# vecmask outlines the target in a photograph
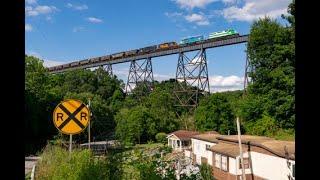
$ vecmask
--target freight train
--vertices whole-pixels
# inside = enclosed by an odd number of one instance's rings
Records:
[[[204,42],[209,41],[214,41],[222,39],[226,37],[235,37],[239,36],[239,34],[236,30],[232,29],[228,29],[223,31],[215,32],[209,34],[208,38],[206,38],[202,35],[193,36],[184,38],[178,43],[174,42],[167,42],[157,45],[148,46],[143,48],[121,52],[110,55],[103,56],[101,57],[93,58],[77,61],[70,63],[62,65],[51,67],[50,66],[49,71],[59,70],[61,69],[75,67],[81,65],[87,65],[85,64],[104,62],[118,59],[123,58],[139,55],[147,54],[148,53],[160,51],[168,49],[173,49],[186,46]]]

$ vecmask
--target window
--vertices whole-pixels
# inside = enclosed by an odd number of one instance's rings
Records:
[[[225,171],[228,171],[227,162],[227,156],[221,156],[221,169]]]
[[[228,157],[226,156],[215,153],[215,167],[220,169],[224,171],[228,171]]]
[[[295,164],[293,164],[292,167],[292,177],[295,177]]]
[[[250,168],[249,158],[243,158],[244,164],[244,168],[246,169]],[[242,166],[241,159],[239,159],[239,169],[242,169]]]
[[[207,144],[206,143],[206,148],[207,150],[210,149],[211,145]]]
[[[220,170],[221,166],[221,155],[220,154],[216,154],[215,152],[215,167],[219,168]]]

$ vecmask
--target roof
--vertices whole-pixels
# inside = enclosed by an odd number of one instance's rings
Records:
[[[169,135],[173,135],[177,136],[180,140],[190,140],[192,136],[199,134],[201,133],[194,131],[181,130],[180,130],[170,133],[167,137],[171,136]]]
[[[218,143],[218,141],[217,137],[222,135],[219,135],[221,134],[207,132],[207,133],[196,135],[192,136],[193,139],[196,139],[210,142],[217,143]]]
[[[272,138],[261,136],[245,135],[241,135],[241,141],[242,143],[246,143],[250,141],[251,142],[255,142],[259,143],[264,142],[270,140],[275,140]],[[223,140],[227,141],[238,142],[238,135],[222,135],[218,137],[219,140]]]
[[[293,141],[284,141],[276,140],[271,138],[260,136],[242,135],[241,138],[241,142],[243,145],[243,152],[246,152],[248,145],[263,149],[275,155],[284,158],[286,158],[288,154],[288,159],[295,159],[295,142]],[[219,141],[218,145],[216,145],[210,148],[210,150],[217,152],[219,152],[223,154],[223,152],[230,156],[235,157],[239,155],[239,149],[237,135],[225,136],[227,135],[223,136],[216,137]]]
[[[230,156],[235,158],[235,157],[239,156],[240,153],[238,144],[234,144],[219,142],[218,144],[211,147],[210,150],[216,152],[217,152],[224,155]],[[242,147],[243,152],[246,152],[246,149],[243,145],[243,149]]]

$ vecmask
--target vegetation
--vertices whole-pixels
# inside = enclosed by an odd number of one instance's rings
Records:
[[[166,135],[167,137],[166,133],[160,132],[161,133],[157,133],[155,137],[157,141],[157,142],[165,144],[167,143]]]
[[[48,145],[45,149],[41,156],[42,160],[38,163],[37,168],[35,175],[35,179],[51,179],[49,180],[62,179],[74,180],[83,179],[121,179],[122,173],[120,163],[121,158],[119,158],[116,156],[109,156],[105,159],[97,159],[93,156],[89,150],[83,150],[75,149],[71,154],[65,149],[58,146],[54,146]]]
[[[208,164],[202,164],[200,167],[200,172],[202,180],[214,180],[212,171],[212,167]]]
[[[250,39],[248,45],[248,53],[250,58],[250,62],[253,67],[253,71],[250,75],[252,82],[248,88],[248,94],[241,103],[240,108],[240,115],[244,122],[244,126],[248,133],[260,135],[273,136],[278,132],[286,133],[288,132],[294,135],[295,119],[295,35],[295,30],[294,19],[295,7],[294,2],[289,5],[288,11],[291,15],[283,17],[289,21],[290,26],[284,27],[275,21],[269,18],[260,19],[260,20],[253,23],[250,33]]]

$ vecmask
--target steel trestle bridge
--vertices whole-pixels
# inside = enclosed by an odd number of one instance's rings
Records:
[[[84,69],[98,67],[103,67],[112,76],[112,65],[127,62],[131,62],[126,87],[126,93],[131,93],[137,84],[145,84],[147,88],[152,90],[154,81],[152,68],[151,59],[157,57],[175,54],[179,54],[177,65],[176,77],[176,81],[182,82],[175,88],[175,95],[179,101],[178,106],[191,107],[192,109],[198,105],[198,97],[200,93],[205,94],[210,92],[208,76],[206,49],[232,45],[243,43],[247,43],[249,39],[249,35],[242,35],[238,36],[233,36],[216,39],[211,39],[193,43],[187,45],[171,47],[163,49],[159,49],[147,53],[130,55],[131,56],[124,56],[110,59],[103,56],[93,58],[89,58],[86,64],[76,63],[80,61],[70,62],[71,66],[66,66],[67,64],[51,67],[49,68],[49,72],[54,74],[77,69]],[[252,70],[249,59],[247,54],[245,69],[244,90],[248,82],[247,74]],[[193,51],[198,51],[194,57],[188,57],[186,53]],[[180,98],[186,96],[189,98]],[[91,59],[99,59],[99,61]],[[139,65],[138,61],[142,62]],[[189,88],[191,87],[198,87],[196,88]],[[194,62],[195,58],[197,62]]]

